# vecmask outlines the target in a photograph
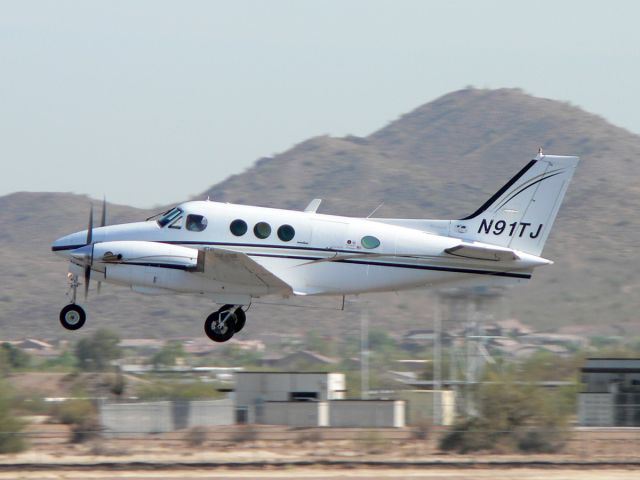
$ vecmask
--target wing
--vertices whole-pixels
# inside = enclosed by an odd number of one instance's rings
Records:
[[[215,281],[237,285],[243,285],[251,287],[266,287],[269,293],[278,293],[289,294],[293,293],[291,286],[243,253],[216,248],[198,251],[198,263],[195,271]]]

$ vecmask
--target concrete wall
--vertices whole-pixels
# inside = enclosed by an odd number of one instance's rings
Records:
[[[100,422],[106,433],[123,434],[150,433],[159,433],[173,431],[172,406],[172,402],[166,401],[162,402],[128,403],[123,403],[111,404],[103,403],[99,405],[99,416]]]
[[[99,403],[99,418],[106,434],[118,435],[137,434],[143,433],[147,434],[168,432],[200,426],[229,425],[235,423],[235,415],[233,403],[229,398],[222,400],[192,401],[171,401],[128,403]]]
[[[406,402],[403,400],[341,400],[329,402],[329,425],[332,427],[353,427],[374,428],[393,427],[400,428],[406,426],[405,417]]]
[[[578,424],[581,426],[614,426],[614,414],[613,395],[609,393],[581,393],[578,397]]]
[[[328,406],[327,402],[266,402],[260,405],[256,412],[256,423],[275,425],[284,425],[296,427],[307,427],[328,426]]]
[[[450,390],[409,390],[400,392],[399,393],[400,398],[408,402],[407,413],[407,423],[411,425],[426,421],[435,425],[448,426],[452,425],[455,420],[455,392]]]

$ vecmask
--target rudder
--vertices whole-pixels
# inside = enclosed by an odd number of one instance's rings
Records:
[[[572,156],[553,156],[540,154],[528,164],[473,214],[460,220],[451,222],[451,235],[470,240],[507,247],[535,255],[540,255],[550,231],[578,162],[580,158]]]

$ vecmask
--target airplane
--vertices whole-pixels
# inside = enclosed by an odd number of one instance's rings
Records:
[[[83,278],[85,301],[92,277],[98,281],[97,288],[104,282],[127,286],[135,292],[152,295],[173,294],[197,294],[211,299],[221,307],[207,317],[204,326],[205,334],[215,342],[226,342],[244,328],[246,311],[254,299],[275,295],[284,299],[308,296],[342,296],[443,286],[503,285],[527,283],[535,268],[554,263],[540,256],[570,181],[579,161],[579,157],[546,155],[541,152],[471,215],[455,220],[356,218],[316,213],[322,201],[316,198],[302,211],[268,208],[207,201],[187,201],[142,222],[106,226],[106,201],[99,226],[94,228],[92,206],[87,229],[56,239],[51,250],[69,261],[68,277],[71,301],[59,314],[60,325],[69,330],[79,330],[86,322],[86,312],[76,303],[77,290]]]

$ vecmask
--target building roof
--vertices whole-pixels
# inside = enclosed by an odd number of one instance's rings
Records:
[[[580,370],[583,372],[640,372],[640,358],[588,358],[584,367]]]

